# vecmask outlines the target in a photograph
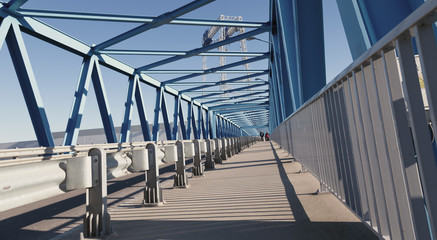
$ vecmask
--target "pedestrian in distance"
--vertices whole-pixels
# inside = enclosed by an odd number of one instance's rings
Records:
[[[264,141],[264,134],[262,130],[260,133],[261,140]]]
[[[265,135],[265,140],[268,141],[269,141],[269,133],[267,131]]]

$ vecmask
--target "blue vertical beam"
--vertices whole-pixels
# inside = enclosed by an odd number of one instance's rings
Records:
[[[156,98],[154,114],[154,120],[152,132],[152,141],[156,141],[158,140],[159,124],[159,115],[161,111],[161,102],[163,93],[163,89],[161,88],[157,88],[156,93]]]
[[[289,115],[297,109],[296,104],[301,104],[301,86],[298,80],[296,66],[287,64],[291,61],[290,58],[294,61],[296,52],[294,47],[287,50],[293,55],[287,57],[285,56],[286,46],[281,43],[282,35],[277,22],[281,22],[277,19],[278,15],[276,10],[273,14],[272,19],[276,24],[272,27],[271,36],[272,48],[271,63],[270,68],[274,75],[276,93],[275,95],[279,100],[280,106],[276,107],[280,109],[281,119],[285,119],[285,117]],[[290,44],[286,45],[290,48]]]
[[[185,119],[183,115],[182,103],[183,102],[179,101],[179,118],[180,126],[182,134],[182,138],[185,140],[187,140],[189,139],[189,135],[187,135],[187,128],[185,126]],[[181,97],[179,94],[178,96],[179,100]]]
[[[45,110],[31,65],[19,27],[18,23],[14,22],[10,28],[9,26],[9,31],[5,38],[16,73],[26,104],[33,126],[38,142],[40,146],[50,147],[54,147],[54,142]],[[1,35],[4,35],[7,25],[1,31]]]
[[[172,136],[172,140],[177,140],[178,130],[178,120],[180,105],[181,98],[179,94],[178,96],[175,96],[174,110],[173,119],[173,127]]]
[[[211,127],[210,125],[211,132],[210,134],[212,139],[217,138],[217,123],[216,118],[217,120],[216,114],[213,112],[211,112]]]
[[[205,110],[205,117],[206,115],[205,124],[205,130],[204,137],[205,139],[209,139],[211,135],[210,128],[211,123],[210,122],[210,114],[209,110]]]
[[[283,56],[286,63],[286,69],[288,71],[288,76],[293,82],[296,75],[300,87],[299,91],[301,97],[295,96],[294,103],[299,107],[327,84],[326,83],[324,45],[322,0],[304,1],[306,0],[276,0],[276,6],[278,18],[278,27],[280,39],[280,48],[284,50]]]
[[[200,122],[201,126],[201,130],[203,138],[203,139],[207,139],[208,138],[205,126],[205,121],[203,112],[203,108],[201,106],[199,109],[201,113],[201,120]]]
[[[164,90],[163,90],[161,102],[161,111],[163,119],[164,126],[166,134],[167,141],[168,140],[172,140],[172,133],[168,116],[168,114],[166,100],[164,92]]]
[[[143,99],[141,88],[139,82],[138,82],[136,86],[135,97],[138,113],[142,130],[143,136],[144,141],[151,141],[151,137],[149,125],[144,104]]]
[[[197,124],[197,128],[198,132],[197,130],[198,136],[197,134],[197,139],[201,139],[202,127],[202,110],[201,106],[199,107],[198,108]]]
[[[190,115],[192,116],[191,119],[191,123],[193,131],[193,134],[195,139],[199,139],[200,137],[199,138],[199,133],[200,129],[197,128],[196,124],[196,120],[194,110],[194,106],[192,106],[191,109],[192,114]]]
[[[94,62],[94,66],[91,77],[96,96],[97,101],[106,137],[108,143],[116,143],[117,139],[115,130],[112,117],[107,99],[106,93],[101,72],[99,63],[97,59]]]
[[[187,118],[187,138],[190,139],[191,139],[191,128],[192,124],[191,124],[193,116],[193,104],[191,100],[189,103],[188,101]]]
[[[221,125],[221,117],[217,115],[217,124],[216,128],[217,138],[222,138]]]
[[[356,59],[385,35],[422,4],[425,0],[390,0],[378,1],[350,0],[337,0],[337,3],[345,31],[351,53],[354,60]]]
[[[119,138],[120,143],[123,143],[129,141],[131,122],[132,110],[135,100],[135,92],[137,88],[138,80],[138,75],[134,75],[136,76],[130,76],[128,82],[128,88],[126,100],[125,104],[124,119],[121,127],[120,140]]]

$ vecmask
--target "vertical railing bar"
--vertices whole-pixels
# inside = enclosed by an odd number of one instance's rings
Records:
[[[396,46],[398,53],[404,89],[404,96],[405,96],[408,109],[408,113],[412,130],[421,180],[429,216],[430,224],[432,231],[433,238],[437,240],[437,218],[437,191],[432,187],[437,181],[437,173],[435,155],[430,139],[431,139],[429,128],[427,124],[425,112],[417,72],[410,36],[405,36],[397,39],[396,42]]]
[[[369,197],[368,201],[369,205],[370,212],[371,226],[378,231],[381,231],[381,226],[380,222],[378,209],[377,204],[377,196],[375,195],[373,179],[372,180],[368,156],[368,152],[367,145],[365,140],[363,123],[360,104],[356,88],[356,81],[355,72],[352,72],[352,77],[349,78],[350,92],[350,99],[351,97],[354,113],[355,123],[357,131],[357,139],[359,143],[360,152],[361,156],[361,166],[363,170],[364,177],[366,189],[366,192]]]
[[[391,238],[396,239],[404,239],[404,237],[401,233],[401,225],[399,213],[400,210],[396,196],[396,192],[394,186],[392,170],[389,164],[388,145],[387,147],[385,131],[383,125],[383,121],[381,114],[380,104],[377,95],[376,88],[371,88],[371,82],[374,81],[374,75],[373,60],[370,58],[370,65],[363,68],[363,95],[367,97],[367,104],[369,111],[370,120],[369,124],[373,132],[373,137],[375,144],[376,153],[378,160],[375,164],[376,166],[375,171],[381,177],[382,187],[385,198],[388,216],[391,232]]]
[[[397,136],[397,143],[400,150],[405,176],[410,197],[411,205],[413,212],[416,234],[418,239],[431,239],[428,227],[428,223],[424,205],[424,201],[415,153],[414,146],[407,116],[404,97],[402,91],[400,78],[398,72],[398,68],[396,60],[395,52],[394,50],[385,54],[382,52],[383,58],[382,56],[385,78],[384,84],[385,83],[388,90],[380,95],[386,94],[390,102],[390,116],[393,116],[393,126],[395,129]],[[377,82],[382,84],[382,80]]]

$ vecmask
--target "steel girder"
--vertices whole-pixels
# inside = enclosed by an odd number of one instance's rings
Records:
[[[146,23],[140,26],[121,34],[95,46],[93,49],[98,50],[104,49],[139,34],[151,29],[156,28],[167,23],[176,18],[191,11],[201,7],[215,0],[196,0],[185,5],[169,13],[165,13],[159,16],[150,23]]]
[[[15,9],[8,8],[11,10],[18,10],[18,12],[24,16],[33,17],[51,18],[70,19],[83,20],[106,21],[122,22],[143,23],[151,23],[160,19],[156,17],[136,16],[128,15],[106,14],[96,13],[71,12],[65,11],[40,10],[30,9],[17,9],[28,0],[12,0],[16,5],[18,1],[18,5],[13,8]],[[209,26],[241,27],[244,28],[255,28],[264,27],[269,25],[268,23],[258,22],[236,21],[217,20],[203,19],[197,19],[175,18],[166,24],[186,25]],[[9,6],[12,4],[7,4]]]
[[[107,50],[102,50],[99,52],[103,54],[120,55],[157,55],[164,56],[166,55],[170,56],[185,55],[188,53],[185,51],[177,51],[155,50],[131,50],[111,49],[105,49]],[[207,52],[203,52],[198,54],[197,56],[217,56],[238,57],[256,57],[261,56],[269,53],[263,52],[219,52],[209,51]],[[144,72],[148,73],[147,69]]]
[[[351,53],[354,60],[355,60],[365,52],[386,34],[422,4],[426,1],[422,0],[397,0],[373,1],[355,0],[351,1],[345,0],[337,0],[337,3]]]
[[[212,84],[214,85],[209,85],[209,84],[205,86],[205,85],[200,86],[187,89],[183,90],[180,91],[182,92],[186,92],[201,89],[217,86],[225,84],[233,83],[237,81],[245,80],[246,79],[253,78],[267,74],[268,74],[268,71],[264,71],[260,73],[256,73],[235,78],[223,81],[219,81]],[[246,84],[250,84],[253,82],[243,82]],[[265,83],[267,82],[262,82]]]
[[[232,63],[226,65],[208,69],[206,70],[202,73],[195,73],[183,76],[165,81],[163,84],[166,84],[178,82],[183,80],[192,78],[216,72],[221,70],[225,70],[225,69],[234,67],[258,61],[265,59],[269,57],[270,56],[266,54],[258,57],[251,58],[244,60]]]
[[[30,64],[27,55],[23,50],[22,39],[15,40],[14,38],[21,38],[21,30],[35,37],[83,57],[83,63],[64,140],[64,145],[75,145],[80,127],[90,82],[93,83],[106,136],[108,142],[118,142],[100,70],[100,64],[128,76],[128,84],[124,115],[119,142],[129,141],[130,135],[132,108],[135,103],[139,114],[144,140],[157,140],[159,128],[159,113],[163,116],[164,123],[167,139],[177,139],[178,129],[177,119],[179,119],[183,139],[189,139],[192,129],[196,138],[212,136],[216,136],[216,116],[224,127],[222,134],[228,136],[234,136],[248,133],[244,131],[238,131],[239,126],[230,119],[220,115],[219,111],[214,112],[208,111],[208,107],[172,88],[171,88],[105,54],[117,54],[126,51],[132,54],[136,50],[101,50],[150,29],[167,23],[195,25],[204,25],[209,21],[173,19],[176,17],[210,2],[210,0],[192,2],[172,12],[153,19],[150,23],[143,19],[146,23],[123,34],[117,36],[94,47],[82,43],[29,16],[64,18],[72,19],[80,16],[65,12],[30,10],[18,9],[27,1],[23,0],[19,0],[4,4],[0,4],[10,9],[0,9],[0,16],[3,20],[0,29],[0,39],[5,36],[13,58],[14,66],[18,69],[20,61],[30,69]],[[53,140],[49,126],[39,94],[34,77],[30,71],[24,73],[16,69],[28,108],[40,146],[54,146]],[[192,50],[187,52],[177,51],[173,54],[169,52],[149,52],[145,51],[140,54],[156,54],[182,56],[191,56],[200,55],[219,56],[217,52],[204,52],[217,47],[268,31],[270,27],[268,23],[229,22],[215,21],[224,26],[237,24],[241,27],[249,27],[250,24],[257,29],[210,46]],[[153,127],[151,134],[145,112],[145,108],[139,83],[145,83],[157,89],[157,94]],[[254,56],[252,58],[224,66],[222,70],[216,68],[209,72],[217,71],[245,73],[249,71],[223,69],[267,58],[269,54],[263,53],[248,53],[231,52],[219,54],[229,56]],[[168,117],[166,100],[164,92],[175,96],[175,104],[172,128]],[[185,119],[182,112],[181,104],[182,100],[189,102],[188,125],[185,129]],[[83,19],[90,18],[110,20],[111,16],[103,14],[88,14],[82,14]],[[7,34],[9,30],[10,19],[16,22],[13,28],[15,35],[11,37]],[[265,70],[252,70],[256,75],[241,77],[240,79],[259,76],[266,73]],[[194,107],[199,107],[197,121],[194,115]],[[118,21],[131,21],[118,16],[112,16],[114,20],[119,17]],[[253,88],[267,84],[261,80],[259,84],[249,86]],[[245,91],[245,87],[227,92]],[[238,79],[230,79],[227,83],[237,82]],[[257,93],[243,95],[247,97],[258,95]],[[30,82],[31,88],[26,88],[26,82]],[[175,61],[173,57],[170,61]],[[27,78],[31,80],[22,80]]]
[[[200,48],[194,49],[186,53],[185,55],[181,56],[176,56],[172,57],[156,62],[152,64],[146,65],[137,69],[139,71],[141,71],[149,69],[166,64],[183,59],[184,58],[191,57],[199,54],[219,47],[225,45],[260,34],[269,31],[269,27],[260,27],[260,28],[238,35],[234,37],[231,37],[225,40],[211,44],[207,46]]]

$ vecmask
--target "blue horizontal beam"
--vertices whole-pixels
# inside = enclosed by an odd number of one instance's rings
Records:
[[[206,86],[217,86],[216,82],[179,82],[177,83],[169,84],[166,86],[170,85],[185,86],[197,86],[201,85]],[[266,83],[266,81],[251,81],[249,82],[245,81],[243,82],[239,82],[225,83],[228,85],[242,85],[255,84],[259,84]],[[221,85],[220,83],[219,85]],[[203,86],[202,88],[204,88]]]
[[[269,110],[265,109],[259,109],[257,110],[251,111],[242,113],[238,112],[227,114],[225,115],[228,117],[247,116],[253,116],[257,115],[261,113],[265,113],[269,114]]]
[[[102,50],[99,52],[103,54],[122,55],[152,55],[167,56],[186,55],[187,51],[176,51],[154,50],[132,50],[110,49],[104,49],[106,50]],[[226,52],[216,51],[212,52],[204,52],[197,55],[198,56],[215,56],[238,57],[255,57],[260,56],[264,54],[266,54],[266,52]]]
[[[260,73],[257,73],[249,75],[242,76],[227,80],[215,82],[214,85],[202,86],[194,87],[189,89],[183,90],[180,91],[182,92],[186,92],[190,91],[195,90],[206,88],[216,86],[227,84],[251,78],[253,78],[264,75],[269,73],[269,71],[267,70]],[[247,81],[246,84],[251,84],[251,82]],[[266,83],[268,82],[263,82]]]
[[[181,56],[175,56],[138,68],[137,71],[141,71],[149,69],[156,67],[176,61],[186,58],[191,57],[210,50],[217,48],[221,46],[230,44],[234,42],[239,41],[268,31],[271,29],[268,27],[262,27],[257,29],[235,36],[236,37],[231,37],[225,40],[214,43],[204,47],[198,48],[192,50],[187,52],[185,55]]]
[[[28,9],[21,9],[17,12],[24,16],[35,17],[47,18],[70,19],[81,20],[104,21],[124,22],[141,23],[150,23],[157,19],[156,17],[124,15],[111,14],[93,13],[71,12],[65,11],[40,10]],[[169,22],[168,24],[186,25],[209,26],[225,26],[232,27],[255,28],[263,27],[268,25],[268,23],[258,22],[236,21],[216,20],[202,19],[198,19],[178,18]]]
[[[223,103],[230,104],[238,104],[250,102],[257,102],[263,100],[263,101],[267,99],[269,99],[269,97],[267,96],[259,98],[257,98],[249,99],[241,101],[235,102],[229,102],[227,101]],[[209,106],[209,108],[216,106],[217,106],[219,105],[215,105],[213,106]]]
[[[195,73],[183,76],[168,80],[163,82],[163,84],[167,84],[176,82],[200,76],[207,74],[213,73],[219,71],[234,67],[258,61],[263,60],[269,57],[271,55],[267,54],[266,54],[261,56],[248,59],[236,62],[221,66],[204,70],[203,73]]]
[[[222,94],[235,92],[239,91],[246,90],[257,87],[268,85],[269,84],[257,84],[255,85],[248,86],[240,88],[239,88],[223,91],[221,92]],[[198,99],[207,97],[217,95],[215,94],[209,94],[205,95],[193,97],[193,99]],[[257,90],[251,90],[251,92],[255,92]]]
[[[261,128],[268,127],[268,125],[259,125],[255,126],[241,126],[240,128],[248,129],[251,128]]]
[[[215,0],[196,0],[185,5],[175,10],[161,15],[156,18],[150,23],[146,23],[133,29],[119,35],[95,46],[94,50],[100,50],[116,44],[134,36],[144,32],[151,29],[156,28],[167,23],[180,16],[203,6]]]
[[[238,109],[224,110],[216,110],[216,112],[224,115],[225,114],[229,113],[242,112],[254,110],[261,109],[269,109],[269,107],[267,106],[253,106],[255,107],[242,108]]]
[[[263,101],[265,102],[258,103],[254,103],[236,104],[226,104],[217,106],[209,107],[209,110],[213,111],[225,109],[243,108],[254,106],[261,106],[268,105],[269,101]]]
[[[186,93],[202,93],[200,94],[207,93],[216,93],[213,95],[219,94],[230,93],[228,92],[235,89],[230,89],[232,90],[226,90],[225,92],[222,90],[204,90],[206,91],[200,90],[186,91]],[[250,90],[238,90],[241,92],[264,92],[264,90],[252,90],[248,89]],[[255,84],[257,85],[248,86],[246,87],[251,87],[259,85],[266,85],[264,84]],[[192,97],[195,99],[196,99],[196,97]]]
[[[189,74],[198,73],[202,74],[209,73],[208,70],[173,70],[169,69],[171,70],[151,70],[141,71],[141,73],[148,74]],[[268,70],[219,70],[221,71],[216,71],[212,73],[220,74],[224,73],[229,74],[240,74],[259,73],[264,73],[264,74],[268,73]]]
[[[270,90],[266,90],[263,92],[256,92],[247,94],[239,95],[239,96],[225,97],[229,100],[234,99],[237,99],[247,97],[258,95],[266,93],[270,92],[268,91]],[[202,102],[202,104],[208,104],[222,101],[221,99],[217,99],[217,100],[208,101],[206,102]],[[204,97],[207,98],[209,97]]]

